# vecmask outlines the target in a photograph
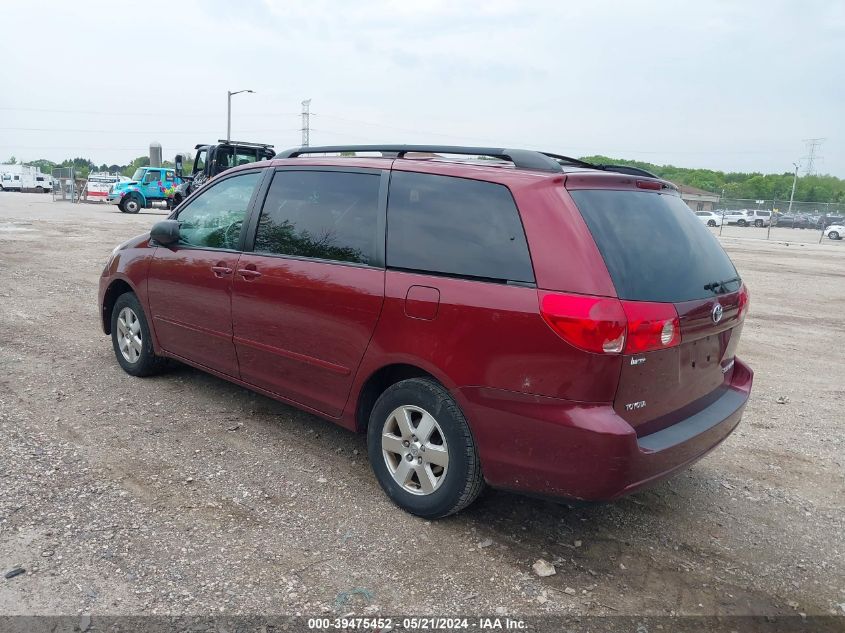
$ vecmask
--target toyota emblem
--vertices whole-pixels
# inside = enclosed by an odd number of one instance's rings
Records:
[[[711,315],[714,324],[718,324],[721,320],[723,316],[723,308],[720,303],[716,303],[713,307]]]

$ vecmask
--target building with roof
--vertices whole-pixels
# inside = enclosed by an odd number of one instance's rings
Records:
[[[685,185],[678,185],[678,187],[681,197],[688,206],[694,211],[713,211],[717,206],[720,199],[719,195],[705,190]]]

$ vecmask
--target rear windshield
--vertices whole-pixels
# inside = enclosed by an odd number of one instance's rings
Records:
[[[675,195],[627,190],[575,190],[570,192],[587,224],[605,261],[620,299],[661,302],[678,302],[711,297],[716,293],[737,291],[740,282],[732,280],[738,276],[732,263],[717,240],[681,199]]]

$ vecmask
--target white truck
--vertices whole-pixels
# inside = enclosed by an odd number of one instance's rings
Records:
[[[5,191],[14,191],[44,193],[52,191],[53,185],[51,175],[41,173],[37,167],[19,164],[0,164],[0,190]]]

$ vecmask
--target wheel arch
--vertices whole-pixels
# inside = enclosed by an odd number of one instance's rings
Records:
[[[355,409],[355,431],[362,433],[366,431],[370,415],[379,396],[389,387],[403,380],[414,378],[429,378],[448,389],[444,383],[433,374],[414,364],[398,362],[383,366],[372,373],[363,383],[359,391]]]
[[[131,292],[138,296],[136,289],[124,278],[116,278],[110,283],[105,292],[103,298],[103,303],[101,307],[101,316],[104,332],[109,335],[111,334],[111,314],[118,297],[127,292]]]
[[[146,208],[147,204],[147,199],[145,195],[138,189],[131,189],[127,191],[126,196],[135,196],[139,198],[143,207]]]

